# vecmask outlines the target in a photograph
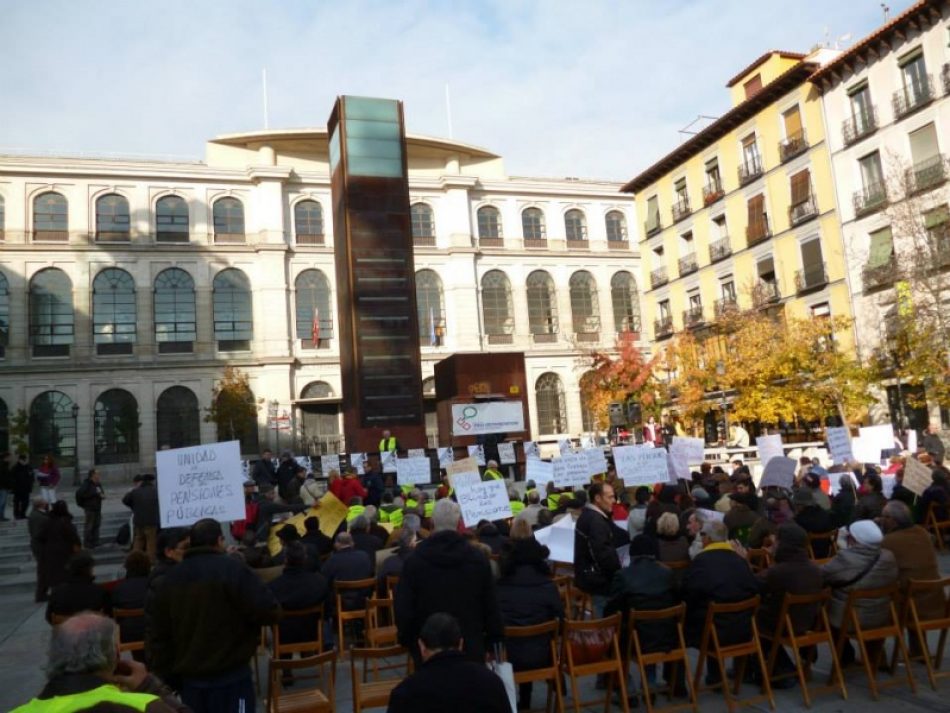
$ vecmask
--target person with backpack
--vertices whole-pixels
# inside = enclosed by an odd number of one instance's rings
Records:
[[[84,511],[83,545],[84,549],[92,549],[98,546],[101,521],[102,502],[105,496],[101,483],[101,478],[97,469],[93,468],[89,471],[87,478],[80,486],[75,495],[77,505]]]

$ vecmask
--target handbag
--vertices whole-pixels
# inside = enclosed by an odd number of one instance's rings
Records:
[[[512,713],[517,713],[518,709],[517,704],[517,688],[515,684],[514,673],[513,667],[511,663],[502,660],[501,644],[495,644],[494,652],[495,650],[494,660],[487,663],[487,667],[500,678],[505,688],[509,701]]]
[[[568,644],[571,649],[571,655],[575,665],[582,665],[605,660],[608,656],[615,630],[611,627],[607,628],[571,631],[568,636]]]

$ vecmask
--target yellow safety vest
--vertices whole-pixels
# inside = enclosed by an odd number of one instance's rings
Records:
[[[391,436],[387,439],[381,439],[379,443],[379,450],[382,454],[382,452],[392,451],[396,450],[396,437]]]
[[[431,518],[433,514],[434,510],[434,502],[430,501],[426,501],[424,508],[424,517]]]
[[[560,494],[553,493],[548,495],[547,502],[547,506],[549,510],[553,511],[557,510],[558,504],[560,498]]]
[[[525,507],[524,503],[518,500],[510,501],[511,508],[513,516],[517,516],[521,512],[523,511]]]
[[[144,712],[149,705],[160,698],[154,694],[125,692],[112,684],[107,684],[84,692],[40,700],[35,698],[14,710],[14,713],[72,713],[89,709],[101,703],[112,703],[129,707]]]
[[[357,517],[365,512],[365,506],[359,505],[355,505],[349,507],[347,511],[346,519],[348,523]]]
[[[402,509],[397,508],[389,513],[389,522],[396,528],[402,527],[404,519],[404,513]]]
[[[499,480],[503,480],[504,476],[496,470],[489,468],[484,471],[484,475],[486,479]]]

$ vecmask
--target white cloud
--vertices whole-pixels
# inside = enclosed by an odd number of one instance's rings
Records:
[[[203,156],[203,142],[217,134],[262,128],[261,67],[268,68],[271,127],[323,125],[338,94],[364,94],[404,99],[409,132],[447,136],[444,85],[450,85],[455,139],[484,146],[504,156],[509,173],[524,175],[566,175],[628,179],[682,139],[675,131],[701,113],[719,114],[729,107],[725,81],[768,48],[806,51],[829,32],[832,38],[849,32],[859,39],[882,21],[875,4],[805,0],[792,5],[777,0],[697,2],[578,2],[574,1],[360,2],[170,0],[160,3],[87,2],[6,2],[0,32],[0,65],[4,76],[0,96],[0,147]]]

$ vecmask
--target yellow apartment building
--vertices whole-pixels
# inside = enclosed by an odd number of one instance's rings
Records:
[[[644,282],[644,324],[657,348],[679,330],[708,330],[728,310],[758,308],[799,318],[852,314],[831,161],[825,135],[820,93],[808,77],[838,53],[823,48],[808,55],[777,51],[767,52],[728,82],[733,108],[627,183],[622,190],[636,194],[637,215],[645,218],[638,227]],[[854,348],[851,333],[839,335],[842,346]]]

